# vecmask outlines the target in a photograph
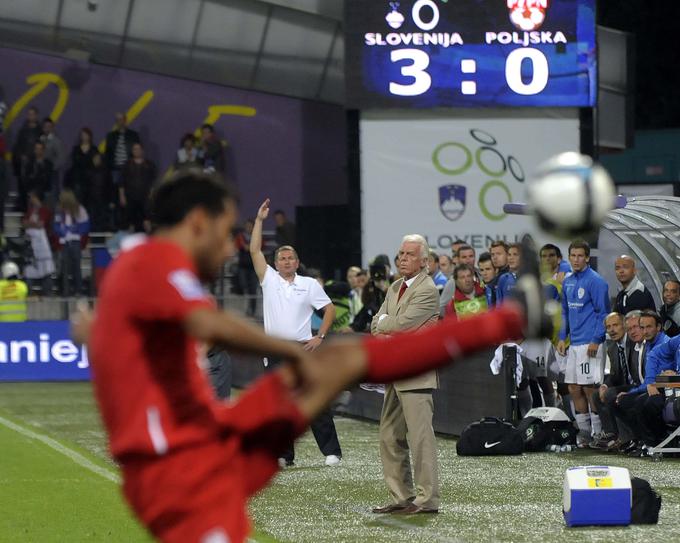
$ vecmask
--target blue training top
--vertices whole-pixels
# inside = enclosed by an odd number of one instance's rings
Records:
[[[582,271],[573,273],[564,279],[562,291],[562,328],[559,336],[560,340],[565,340],[569,335],[571,345],[600,344],[605,341],[605,317],[611,311],[607,283],[600,275],[588,266]]]
[[[680,335],[670,339],[664,332],[659,332],[653,342],[644,344],[647,351],[645,362],[645,377],[644,382],[628,391],[631,394],[638,394],[646,392],[646,386],[655,383],[657,375],[667,370],[677,370],[676,354],[680,345]]]

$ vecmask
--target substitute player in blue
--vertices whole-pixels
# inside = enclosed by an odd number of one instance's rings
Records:
[[[610,313],[610,306],[607,283],[600,275],[589,267],[590,247],[584,240],[576,240],[570,244],[568,254],[573,273],[564,279],[562,303],[562,323],[557,350],[563,356],[567,353],[567,361],[565,376],[575,409],[575,416],[579,431],[577,443],[580,448],[587,447],[593,435],[601,433],[601,423],[592,399],[593,392],[603,380],[605,361],[605,317]],[[570,337],[570,344],[567,352],[566,337]]]

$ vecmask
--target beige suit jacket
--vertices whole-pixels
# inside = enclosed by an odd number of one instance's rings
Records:
[[[404,279],[396,280],[388,289],[385,300],[380,309],[371,321],[371,333],[375,335],[389,335],[400,331],[415,330],[437,321],[439,317],[439,293],[434,283],[424,269],[405,292],[399,301],[398,296]],[[402,391],[438,388],[438,379],[436,371],[431,371],[419,376],[394,383],[396,390]],[[382,320],[381,315],[386,315]]]

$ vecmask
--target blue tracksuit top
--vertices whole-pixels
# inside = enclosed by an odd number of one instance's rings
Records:
[[[644,382],[628,391],[631,394],[636,394],[645,393],[647,385],[655,383],[657,375],[667,370],[677,370],[676,354],[680,345],[680,335],[670,339],[664,332],[659,332],[652,343],[645,343],[645,349],[647,353],[645,357],[645,377]]]
[[[564,341],[569,335],[571,345],[600,344],[605,341],[605,317],[611,311],[607,283],[600,275],[588,266],[583,271],[574,273],[566,277],[563,283],[562,310],[562,327],[559,338]]]
[[[496,304],[498,305],[503,302],[504,299],[507,298],[511,290],[516,286],[517,276],[515,272],[509,271],[500,276],[497,283],[496,294]]]

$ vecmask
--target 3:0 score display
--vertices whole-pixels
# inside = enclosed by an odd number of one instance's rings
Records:
[[[348,106],[359,108],[384,107],[463,107],[508,106],[581,107],[594,105],[596,86],[594,0],[407,0],[387,2],[363,0],[347,0],[346,5],[346,73]]]

